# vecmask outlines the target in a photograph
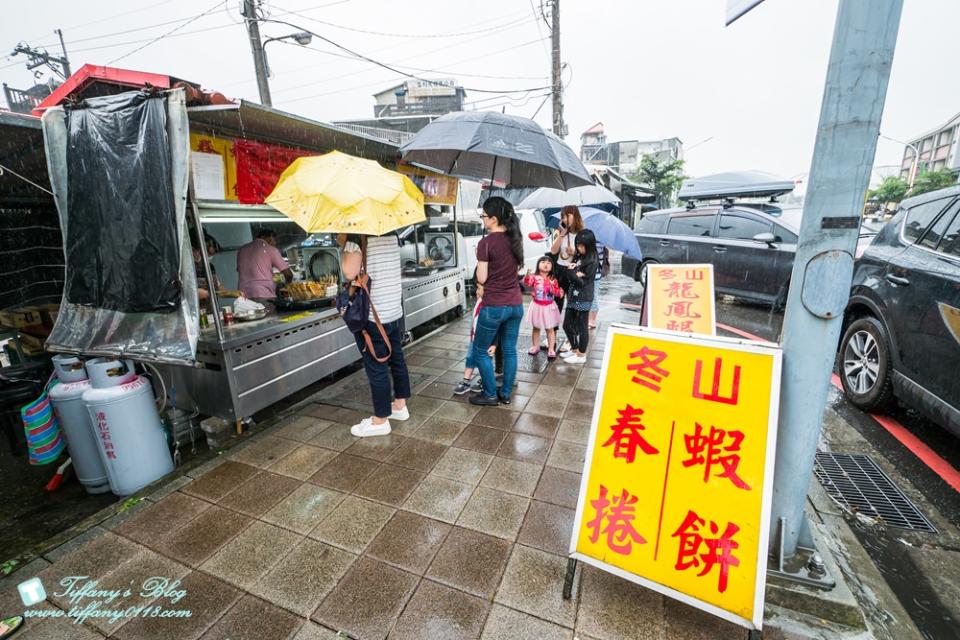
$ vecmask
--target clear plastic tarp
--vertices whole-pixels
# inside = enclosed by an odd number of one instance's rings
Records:
[[[189,128],[183,90],[177,90],[150,96],[138,91],[86,100],[79,104],[47,110],[42,119],[49,172],[62,228],[67,266],[65,289],[58,318],[46,345],[51,351],[132,358],[145,361],[191,365],[195,357],[199,326],[197,288],[185,214],[187,200],[189,153]]]

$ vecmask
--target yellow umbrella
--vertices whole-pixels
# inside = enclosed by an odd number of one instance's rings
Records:
[[[368,235],[381,235],[425,220],[423,194],[409,178],[397,172],[386,169],[376,162],[334,151],[324,155],[298,158],[282,174],[275,188],[265,201],[288,217],[309,233],[354,233]]]

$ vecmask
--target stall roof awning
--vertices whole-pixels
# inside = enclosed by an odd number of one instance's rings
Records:
[[[213,135],[227,133],[243,138],[296,146],[323,152],[337,150],[360,157],[393,164],[399,157],[398,146],[380,139],[343,129],[334,125],[320,122],[247,101],[241,101],[237,104],[193,107],[188,109],[191,131],[206,133]]]

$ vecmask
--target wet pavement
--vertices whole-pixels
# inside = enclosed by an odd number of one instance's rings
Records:
[[[348,426],[369,414],[365,376],[361,370],[308,398],[227,453],[177,479],[139,503],[30,563],[0,584],[0,612],[23,610],[15,584],[38,575],[48,590],[47,610],[69,610],[73,604],[58,583],[66,576],[89,575],[101,588],[122,590],[103,608],[154,607],[192,612],[189,617],[88,618],[80,625],[65,618],[31,619],[19,638],[295,638],[299,640],[334,638],[339,630],[357,638],[581,638],[599,640],[630,638],[746,638],[746,631],[608,574],[580,565],[571,601],[560,596],[605,331],[611,321],[638,322],[637,310],[619,305],[636,297],[639,286],[622,277],[611,277],[603,284],[601,326],[592,339],[588,363],[580,366],[525,360],[512,406],[482,409],[451,393],[461,374],[469,324],[460,319],[408,349],[415,385],[408,422],[394,422],[391,436],[360,440],[350,435]],[[955,524],[938,512],[932,516],[939,528],[953,528],[948,538],[928,539],[890,534],[909,543],[922,579],[957,581],[951,549],[957,549]],[[839,417],[827,432],[835,447],[874,450],[869,442]],[[182,581],[176,591],[138,594],[138,586],[151,575]],[[784,633],[768,626],[764,638],[840,637],[836,629]],[[943,617],[958,600],[947,587],[936,602],[920,602]],[[768,322],[747,307],[733,306],[757,328]],[[917,490],[909,490],[921,508],[936,511]],[[522,353],[530,337],[524,331],[517,349]],[[720,304],[720,321],[731,321]],[[939,541],[950,542],[926,554]]]

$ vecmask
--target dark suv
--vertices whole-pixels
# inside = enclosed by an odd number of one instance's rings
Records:
[[[775,305],[785,300],[796,249],[801,213],[800,208],[787,208],[771,203],[727,203],[722,204],[701,204],[694,207],[650,212],[641,219],[635,232],[645,261],[639,263],[625,255],[622,260],[622,272],[641,282],[645,282],[645,266],[650,263],[687,264],[709,263],[714,265],[716,292]]]
[[[882,410],[895,396],[960,437],[960,185],[904,200],[895,215],[880,231],[856,263],[838,358],[838,366],[844,391],[853,404],[865,410]]]

